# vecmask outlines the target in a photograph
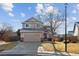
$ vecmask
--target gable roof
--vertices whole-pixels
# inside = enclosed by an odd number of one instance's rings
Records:
[[[39,22],[43,24],[43,22],[33,17],[30,18],[23,22],[23,23],[28,22]]]
[[[76,26],[79,27],[79,22],[75,22],[73,32],[75,31]]]

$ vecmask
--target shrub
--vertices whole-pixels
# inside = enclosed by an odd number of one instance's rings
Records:
[[[70,36],[68,37],[67,38],[67,43],[77,43],[78,41],[78,37],[76,36]],[[65,41],[65,36],[64,38],[64,43]]]
[[[69,40],[70,40],[71,43],[77,43],[78,41],[78,37],[76,36],[71,36]]]
[[[11,39],[8,41],[19,41],[19,37],[17,36],[13,36],[9,38]]]
[[[57,36],[54,36],[52,40],[52,41],[56,41],[60,42],[61,40],[61,38]]]

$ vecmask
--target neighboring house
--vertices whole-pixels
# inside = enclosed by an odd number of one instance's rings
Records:
[[[73,34],[74,32],[74,34],[72,35],[77,36],[78,40],[79,43],[79,22],[76,22],[74,26]]]
[[[79,22],[75,22],[74,26],[73,31],[68,31],[68,34],[66,35],[71,36],[79,36]]]
[[[79,36],[79,22],[75,22],[73,31],[68,31],[68,35],[71,36]]]
[[[72,31],[68,31],[68,36],[73,36],[74,32]]]
[[[43,31],[42,27],[43,29],[43,23],[39,20],[35,19],[37,18],[32,17],[22,23],[22,29],[20,29],[21,36],[20,34],[21,38],[21,40],[26,41],[26,42],[29,41],[41,41],[41,35]]]
[[[77,36],[79,36],[79,22],[76,22],[74,26],[74,31],[73,29],[74,34],[72,35]]]

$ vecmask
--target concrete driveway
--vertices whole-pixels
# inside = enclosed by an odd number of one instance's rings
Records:
[[[37,48],[39,47],[40,43],[41,42],[16,42],[17,44],[17,46],[10,50],[7,50],[0,52],[0,55],[7,55],[11,56],[9,55],[13,56],[17,56],[15,55],[19,56],[20,55],[21,56],[22,55],[26,56],[25,55],[33,56],[31,55],[37,55]]]

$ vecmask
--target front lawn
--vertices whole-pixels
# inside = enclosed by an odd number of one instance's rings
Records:
[[[10,43],[0,45],[0,51],[2,51],[6,50],[11,49],[17,45],[13,42],[8,42]]]
[[[78,53],[79,55],[79,43],[68,43],[67,46],[68,49],[67,49],[69,53]],[[52,43],[50,42],[45,42],[40,45],[44,48],[45,51],[52,51],[50,52],[54,51],[54,48]],[[57,42],[54,44],[57,51],[65,52],[65,44],[62,42]]]

